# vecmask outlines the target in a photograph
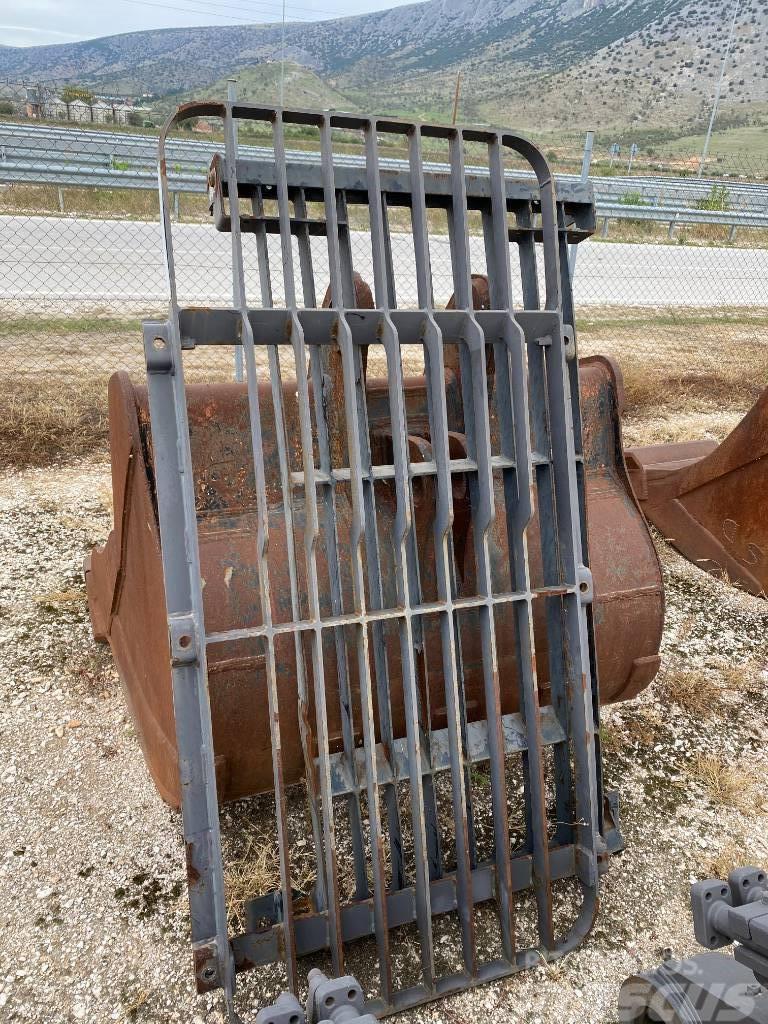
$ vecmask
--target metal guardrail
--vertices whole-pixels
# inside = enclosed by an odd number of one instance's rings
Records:
[[[141,189],[157,190],[157,171],[116,168],[105,168],[82,163],[72,164],[54,162],[41,166],[25,161],[0,161],[0,183],[48,184],[56,186]],[[206,192],[206,182],[205,169],[194,172],[168,173],[174,191],[197,193]]]
[[[157,140],[154,136],[102,131],[0,123],[0,182],[54,185],[60,187],[90,187],[151,190],[157,189]],[[678,225],[715,224],[729,227],[731,241],[739,228],[768,228],[768,185],[719,179],[688,179],[657,176],[607,177],[591,176],[598,217],[603,221],[601,237],[607,237],[610,220],[633,220],[668,224],[668,235],[672,237]],[[223,144],[215,141],[169,139],[167,146],[168,181],[171,192],[205,193],[208,164],[213,153],[223,153]],[[727,187],[729,210],[722,211],[702,208],[715,187]],[[241,159],[264,160],[272,156],[269,147],[241,145],[239,149]],[[293,164],[315,164],[318,156],[310,151],[294,150],[285,154]],[[351,154],[334,154],[335,165],[364,168],[364,157]],[[380,166],[401,172],[407,168],[406,161],[381,157]],[[579,189],[579,175],[558,174],[559,189],[567,185]],[[441,164],[424,162],[425,170],[448,174],[449,168]],[[467,166],[467,172],[487,176],[487,168]],[[626,196],[637,197],[639,203],[624,202]],[[507,177],[526,177],[518,172],[507,172]],[[60,192],[60,209],[64,212],[64,199]]]
[[[104,173],[96,183],[105,187],[146,187],[146,174],[152,174],[155,188],[158,142],[154,135],[125,134],[117,132],[0,123],[0,171],[6,180],[34,181],[32,165],[39,168],[42,183],[69,184],[71,180],[57,181],[54,176],[69,164],[67,157],[77,156],[77,167],[101,166]],[[768,183],[738,181],[731,178],[690,178],[659,175],[610,177],[596,175],[591,178],[598,204],[614,203],[636,194],[643,205],[689,209],[711,197],[713,187],[727,187],[729,207],[735,212],[768,211]],[[168,139],[168,169],[170,179],[182,178],[207,167],[213,153],[224,153],[223,143],[210,140]],[[269,147],[241,144],[240,156],[263,160],[269,156]],[[336,165],[365,166],[362,156],[335,155]],[[382,157],[380,166],[402,171],[407,162]],[[305,151],[292,151],[286,155],[293,161],[314,160],[313,155]],[[559,174],[558,180],[579,182],[579,174]],[[425,169],[448,171],[440,165],[425,163]],[[128,164],[126,169],[115,165]]]
[[[599,234],[603,238],[608,237],[608,227],[610,220],[641,221],[668,224],[668,237],[673,237],[677,227],[684,225],[718,225],[730,228],[729,241],[733,241],[739,228],[768,229],[768,211],[761,213],[741,213],[734,211],[715,211],[697,208],[687,209],[670,206],[651,206],[596,202],[597,219],[603,223]]]

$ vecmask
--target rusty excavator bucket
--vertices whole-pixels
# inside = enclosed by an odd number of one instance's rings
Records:
[[[628,448],[625,453],[630,479],[645,516],[657,528],[664,538],[693,563],[754,595],[765,597],[768,590],[768,394],[766,390],[736,428],[719,444],[711,440]]]
[[[115,526],[105,546],[92,552],[86,576],[94,635],[111,645],[152,776],[163,798],[178,807],[180,796],[167,627],[157,608],[163,608],[163,581],[148,393],[121,371],[109,383],[109,415]],[[579,362],[590,549],[595,593],[594,606],[601,702],[610,703],[635,697],[656,675],[663,620],[663,588],[655,549],[631,490],[622,458],[616,369],[607,357],[589,357]],[[250,442],[246,385],[233,383],[186,386],[206,616],[210,629],[234,631],[247,625],[254,613],[254,482],[247,472]],[[246,738],[268,733],[267,707],[247,700],[250,691],[264,675],[263,656],[232,644],[214,647],[208,661],[218,785],[221,799],[229,800],[268,790],[272,785],[271,747],[250,744]],[[466,477],[454,476],[452,537],[459,569],[458,587],[472,593],[475,587],[469,490]],[[405,378],[411,459],[425,463],[431,460],[425,378]],[[370,377],[366,380],[373,465],[391,457],[386,379]],[[519,710],[515,673],[513,623],[500,614],[497,642],[505,713]],[[482,710],[482,676],[479,637],[469,634],[463,652],[467,708],[470,720]],[[446,725],[437,631],[427,634],[425,661],[436,677],[424,679],[425,691],[434,696],[430,712],[437,729]],[[534,631],[539,635],[537,673],[542,704],[550,701],[545,605],[534,607]],[[434,494],[424,485],[414,496],[414,517],[419,546],[424,548],[435,517]],[[284,769],[290,783],[300,779],[304,770],[299,736],[291,733],[283,742]],[[535,519],[529,537],[532,580],[539,586],[545,581],[539,532]],[[382,485],[377,528],[384,539],[394,530],[393,497]],[[273,435],[262,436],[267,479],[277,498],[279,472]],[[288,545],[281,506],[275,500],[270,545],[277,553]],[[281,673],[282,699],[294,707],[298,698],[295,671]],[[397,691],[392,698],[393,736],[404,736],[403,694]],[[286,559],[278,558],[272,583],[278,593],[290,594]],[[445,368],[448,405],[460,406],[457,371]],[[493,571],[498,573],[508,555],[505,536],[494,534]],[[465,433],[455,430],[450,439],[453,459],[467,459]],[[329,726],[332,742],[342,742],[337,707],[330,705]],[[425,558],[421,573],[422,587],[434,586],[435,565]],[[338,534],[349,535],[349,511],[337,506]],[[288,410],[297,382],[284,380],[285,405]],[[263,406],[270,408],[269,383],[261,384]],[[503,487],[495,487],[495,502],[503,507]],[[394,646],[387,655],[395,667],[400,656]],[[381,557],[382,569],[389,570],[392,560]]]
[[[161,200],[171,292],[169,320],[144,324],[147,386],[116,373],[108,385],[115,528],[85,568],[94,635],[111,645],[152,777],[164,799],[183,808],[197,988],[222,988],[231,1008],[237,972],[280,961],[295,997],[301,957],[322,952],[336,976],[365,971],[366,1011],[381,1016],[559,957],[585,939],[597,914],[600,876],[620,844],[617,796],[602,791],[599,704],[633,698],[657,672],[663,617],[661,568],[623,463],[617,373],[608,358],[577,359],[567,255],[594,227],[594,207],[587,183],[555,184],[541,151],[512,132],[419,125],[360,116],[209,103],[182,108],[161,135]],[[183,307],[176,294],[172,218],[163,156],[165,135],[180,119],[195,116],[223,118],[227,151],[211,165],[209,180],[215,225],[232,236],[232,304],[225,308]],[[221,802],[272,792],[279,883],[249,900],[235,935],[228,923],[219,812]],[[390,215],[398,207],[408,212],[415,301],[399,304]],[[185,383],[185,369],[213,348],[242,356],[243,381]],[[428,210],[448,218],[440,250],[450,263],[450,285],[438,308]],[[273,154],[238,156],[235,123],[253,118],[272,135]],[[319,155],[285,153],[285,125],[318,132]],[[295,881],[296,857],[314,857],[310,896]],[[445,144],[449,166],[423,164],[421,145]],[[365,258],[351,226],[353,206],[367,218]],[[339,132],[354,133],[362,155],[335,154]],[[408,152],[407,162],[378,159],[386,140]],[[484,154],[485,167],[464,167],[465,147]],[[257,307],[246,300],[250,272],[262,297]],[[507,172],[509,154],[525,162],[526,174]],[[472,237],[468,221],[477,215],[483,238]]]

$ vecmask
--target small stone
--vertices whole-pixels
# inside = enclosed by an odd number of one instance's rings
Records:
[[[79,728],[82,724],[80,720],[73,719],[67,722],[66,728],[71,730]]]
[[[62,738],[64,734],[64,727],[62,726],[57,726],[54,731],[55,731],[55,735],[59,738]]]

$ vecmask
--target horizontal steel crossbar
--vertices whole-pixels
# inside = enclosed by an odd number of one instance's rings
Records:
[[[348,764],[346,756],[342,753],[331,755],[332,788],[334,797],[366,789],[367,783],[365,752],[357,748],[354,753],[352,766]],[[408,779],[410,768],[405,740],[394,740],[391,758],[381,743],[376,745],[375,772],[380,785]],[[431,731],[429,738],[429,758],[422,756],[421,775],[450,770],[450,742],[447,728]],[[467,723],[466,758],[467,763],[481,763],[489,760],[488,726],[484,721]],[[505,755],[520,753],[528,749],[525,722],[518,713],[502,716]],[[566,741],[566,734],[550,707],[544,707],[541,713],[542,746],[549,746]]]

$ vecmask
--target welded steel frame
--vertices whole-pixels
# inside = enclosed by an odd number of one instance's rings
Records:
[[[160,139],[161,210],[171,296],[168,322],[146,322],[144,336],[169,632],[196,977],[200,991],[221,987],[231,1009],[237,971],[282,958],[292,991],[300,990],[299,957],[312,950],[329,949],[334,973],[344,974],[346,945],[361,935],[376,937],[380,991],[368,1009],[381,1016],[560,956],[577,946],[593,925],[605,856],[591,603],[594,594],[586,549],[584,478],[572,304],[567,266],[568,225],[546,160],[536,145],[513,133],[488,129],[432,126],[343,114],[276,110],[243,103],[203,103],[184,106],[167,122]],[[271,617],[266,486],[263,460],[253,459],[258,502],[257,562],[263,620],[257,627],[211,634],[204,621],[189,429],[184,386],[183,351],[202,344],[240,345],[245,363],[253,452],[263,450],[255,350],[267,347],[286,522],[294,620],[275,623]],[[280,867],[280,891],[252,902],[252,917],[272,923],[229,937],[206,665],[207,646],[247,636],[264,639]],[[225,310],[182,309],[177,299],[169,185],[164,157],[168,133],[182,120],[194,116],[222,117],[226,140],[225,169],[233,263],[233,303]],[[306,702],[309,678],[314,685],[317,792],[314,804],[319,877],[313,913],[299,915],[294,908],[275,668],[275,640],[285,634],[294,636],[298,655],[307,637],[311,666],[297,656],[299,701]],[[273,129],[276,229],[281,239],[285,308],[272,308],[268,271],[260,258],[262,307],[247,305],[241,234],[244,227],[265,240],[267,226],[252,195],[253,221],[241,221],[235,122],[242,117],[267,122]],[[303,196],[289,190],[283,125],[313,125],[321,136],[320,175],[329,258],[331,307],[317,310],[313,287],[298,297],[290,236],[298,233],[301,258],[308,257],[309,226],[300,222]],[[370,210],[375,309],[355,310],[345,193],[336,186],[332,134],[335,127],[357,130],[365,139],[364,199]],[[406,138],[419,309],[397,309],[378,140],[392,132]],[[360,690],[362,750],[350,746],[351,722],[341,757],[328,751],[322,633],[352,629]],[[351,556],[354,609],[344,610],[335,591],[333,616],[320,615],[315,547],[338,480],[350,482],[354,514]],[[447,139],[451,174],[440,185],[449,214],[455,309],[434,309],[426,210],[436,197],[425,185],[420,140],[429,137]],[[367,794],[371,886],[360,899],[340,905],[332,797]],[[431,736],[421,717],[414,650],[423,615],[440,616],[448,725],[441,736]],[[393,457],[390,465],[372,467],[360,353],[366,345],[382,345],[387,357]],[[400,345],[424,345],[433,459],[420,463],[409,460]],[[412,480],[427,475],[434,479],[438,601],[423,604],[413,560]],[[414,885],[397,889],[397,866],[388,887],[385,875],[383,813],[397,829],[389,796],[394,776],[411,780]],[[482,639],[487,719],[469,729],[464,708],[457,615],[465,608],[477,608]],[[476,596],[456,596],[452,542],[452,473],[469,474],[477,580]],[[392,740],[385,712],[374,722],[374,686],[386,709],[387,665],[376,632],[386,620],[399,628],[407,733],[402,743],[377,744],[375,733]],[[390,479],[396,492],[396,603],[386,607],[378,583],[374,480]],[[493,609],[505,602],[514,607],[521,713],[502,716]],[[341,354],[349,465],[340,470],[331,466],[322,359],[330,345]],[[297,367],[309,356],[310,378],[297,381],[303,469],[291,470],[287,453],[278,354],[279,345],[292,345]],[[488,761],[496,851],[491,863],[476,863],[467,770],[477,760]],[[456,870],[444,871],[430,822],[430,777],[437,770],[451,771]],[[447,343],[459,345],[468,457],[456,461],[450,455],[443,356]],[[522,749],[526,779],[527,847],[510,850],[504,754]],[[510,562],[508,591],[493,592],[487,534],[495,516],[493,472],[503,474]],[[419,927],[422,981],[409,989],[397,988],[389,950],[391,929],[414,920]],[[492,309],[472,309],[467,209],[482,208]],[[457,910],[464,967],[451,975],[436,974],[432,929],[433,916]],[[532,601],[547,600],[553,707],[538,708]],[[500,925],[504,955],[487,963],[478,958],[473,906],[493,900]],[[552,911],[552,881],[567,876],[578,881],[582,903],[568,934],[556,936]],[[514,893],[528,887],[536,894],[539,941],[534,948],[517,948]],[[526,533],[536,490],[546,585],[534,591],[529,576]],[[489,161],[488,178],[468,197],[463,148],[466,142],[486,145]],[[536,180],[522,197],[510,198],[503,168],[507,151],[526,159]],[[549,841],[543,750],[552,743],[557,782],[557,838]],[[491,455],[486,348],[493,346],[501,454]],[[296,551],[289,525],[295,490],[305,495],[305,551]],[[510,239],[520,245],[523,308],[514,309],[510,278]],[[305,561],[309,615],[299,617],[298,558]],[[540,307],[535,248],[537,238],[544,249],[544,300]],[[338,687],[343,704],[345,691],[342,659]]]

